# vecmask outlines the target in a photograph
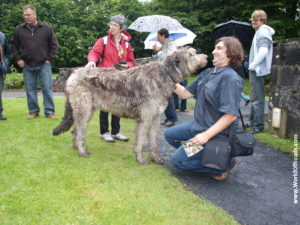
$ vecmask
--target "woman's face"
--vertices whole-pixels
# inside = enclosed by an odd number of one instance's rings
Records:
[[[109,25],[111,33],[113,34],[111,35],[116,35],[120,34],[122,30],[121,29],[120,25],[118,23],[114,22],[111,21]]]
[[[215,45],[215,48],[212,53],[213,55],[213,64],[215,67],[219,67],[228,66],[229,64],[230,58],[228,58],[227,53],[227,49],[223,41],[220,41],[219,43]]]

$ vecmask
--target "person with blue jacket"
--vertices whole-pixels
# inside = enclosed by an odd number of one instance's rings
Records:
[[[255,35],[253,39],[250,51],[249,62],[249,69],[250,91],[251,105],[250,124],[253,129],[250,131],[254,134],[260,132],[264,130],[264,108],[265,104],[264,81],[264,77],[271,73],[271,67],[273,51],[273,42],[272,37],[275,33],[274,29],[266,25],[267,19],[267,14],[262,10],[255,10],[252,14],[251,19],[252,27],[256,30]]]
[[[8,119],[3,115],[2,94],[2,92],[4,85],[5,74],[8,72],[9,66],[9,61],[10,49],[7,43],[5,36],[1,31],[0,33],[0,120],[4,120]]]

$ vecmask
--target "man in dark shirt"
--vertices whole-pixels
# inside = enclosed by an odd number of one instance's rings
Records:
[[[224,37],[217,40],[213,54],[213,62],[214,68],[207,69],[198,75],[198,77],[186,88],[177,83],[174,92],[183,99],[194,96],[196,99],[196,104],[194,114],[194,120],[177,125],[165,131],[165,137],[169,144],[177,148],[172,157],[173,164],[178,168],[185,170],[200,172],[210,172],[214,173],[213,178],[216,180],[225,180],[229,175],[229,170],[222,171],[209,168],[201,165],[201,151],[190,157],[188,157],[179,141],[191,141],[193,145],[203,145],[209,141],[213,137],[218,136],[229,137],[230,131],[238,129],[238,121],[239,107],[241,92],[243,88],[243,79],[231,68],[240,66],[243,58],[243,49],[238,39],[231,37]],[[232,166],[235,164],[233,161]]]
[[[37,91],[37,82],[39,78],[42,87],[44,108],[44,112],[47,118],[56,119],[52,90],[52,74],[51,63],[57,52],[57,41],[54,32],[48,25],[38,20],[36,10],[32,5],[26,5],[23,9],[23,15],[25,22],[17,26],[13,35],[11,42],[12,53],[19,67],[23,69],[24,82],[26,87],[27,101],[29,112],[28,119],[33,119],[39,116],[40,109],[38,104]]]

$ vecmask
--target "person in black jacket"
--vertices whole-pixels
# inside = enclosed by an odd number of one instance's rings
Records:
[[[26,90],[29,112],[28,119],[33,119],[39,116],[40,109],[38,104],[37,93],[37,82],[39,78],[42,87],[44,108],[44,112],[47,118],[53,119],[57,119],[55,112],[52,90],[53,85],[52,82],[52,74],[51,63],[56,55],[58,46],[54,32],[47,24],[43,23],[37,19],[36,8],[30,5],[26,5],[23,9],[23,15],[25,22],[17,26],[13,35],[11,42],[12,53],[19,67],[23,69],[24,81]]]

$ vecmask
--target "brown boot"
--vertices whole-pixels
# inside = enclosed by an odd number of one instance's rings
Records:
[[[54,114],[48,114],[46,117],[50,119],[57,120],[58,120],[57,116],[53,113]]]
[[[169,121],[165,123],[165,126],[170,127],[176,124],[174,123],[176,122],[170,121]]]
[[[230,168],[223,173],[224,174],[216,174],[212,176],[213,179],[218,181],[222,181],[227,179],[229,177],[230,173],[234,168],[236,165],[236,161],[233,157],[231,160],[231,164]]]
[[[28,119],[30,120],[38,117],[39,115],[35,113],[30,113],[27,118]]]

